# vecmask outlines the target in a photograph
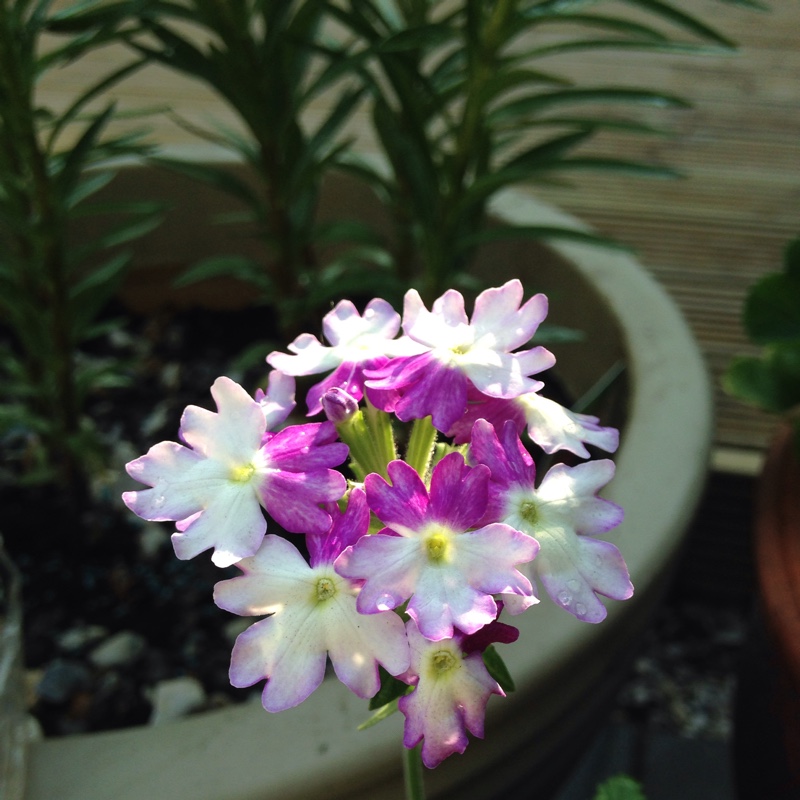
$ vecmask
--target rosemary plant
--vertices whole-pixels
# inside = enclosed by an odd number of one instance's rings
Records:
[[[731,50],[734,44],[703,21],[664,0],[360,0],[118,0],[83,18],[83,25],[98,25],[113,17],[128,16],[128,43],[144,56],[207,83],[234,110],[241,124],[236,130],[203,130],[200,134],[236,153],[251,169],[255,184],[228,170],[195,163],[178,167],[229,191],[247,210],[246,216],[272,253],[268,264],[240,257],[205,260],[182,277],[183,283],[228,273],[253,283],[261,300],[278,311],[286,334],[311,312],[354,291],[396,299],[411,285],[430,300],[448,287],[470,288],[469,265],[476,247],[501,237],[570,238],[608,245],[613,243],[585,233],[530,223],[523,226],[489,226],[487,212],[496,193],[514,184],[559,180],[577,170],[612,170],[657,177],[676,175],[668,166],[594,155],[585,148],[596,134],[607,129],[643,136],[664,133],[642,114],[644,107],[683,108],[684,100],[646,87],[576,86],[558,70],[559,60],[584,50],[613,49],[654,53],[705,53]],[[395,230],[389,243],[356,220],[319,227],[315,215],[323,178],[330,170],[344,167],[371,185],[388,210]],[[380,166],[355,158],[344,132],[354,110],[366,101],[380,153]],[[323,92],[327,97],[313,108],[323,119],[310,125],[308,108]],[[759,8],[758,0],[719,0],[727,4]]]
[[[466,286],[471,255],[477,246],[502,237],[571,238],[610,244],[575,230],[546,228],[532,219],[527,226],[487,226],[487,210],[495,193],[513,185],[558,179],[576,170],[607,170],[666,178],[677,174],[667,166],[588,154],[583,147],[601,130],[617,130],[640,136],[664,133],[621,108],[685,107],[683,99],[646,88],[575,85],[558,71],[559,57],[585,50],[610,49],[699,54],[732,49],[734,45],[708,25],[670,4],[648,0],[627,0],[623,5],[594,0],[464,0],[455,4],[437,0],[351,0],[330,10],[360,43],[352,58],[370,92],[373,127],[390,172],[363,163],[352,166],[380,192],[397,225],[396,271],[431,300],[449,286]],[[634,11],[635,22],[623,15],[625,5]],[[749,0],[739,0],[738,5],[757,6]]]
[[[136,25],[128,31],[128,43],[145,57],[205,82],[236,113],[238,128],[190,126],[195,133],[232,154],[250,168],[251,181],[224,165],[190,163],[161,159],[161,163],[208,182],[228,192],[245,211],[227,218],[250,226],[270,254],[266,263],[242,257],[211,258],[192,266],[180,279],[183,284],[226,273],[253,284],[257,297],[277,310],[283,332],[294,331],[312,308],[318,309],[347,289],[369,283],[374,267],[363,260],[374,251],[375,235],[357,221],[319,225],[316,215],[323,176],[338,164],[348,142],[339,135],[364,93],[364,87],[339,81],[346,71],[346,49],[333,47],[321,58],[322,27],[328,11],[326,2],[243,0],[145,0],[134,3],[111,4],[99,18],[104,20],[127,9]],[[312,100],[334,84],[339,90],[333,103],[314,127],[302,120]],[[322,264],[319,250],[345,241],[361,246]]]
[[[92,197],[114,177],[113,164],[122,157],[145,152],[138,133],[113,135],[107,131],[115,112],[113,103],[94,111],[93,104],[110,86],[140,66],[140,59],[107,75],[58,111],[40,105],[36,89],[43,76],[111,40],[114,31],[102,26],[82,36],[50,41],[43,38],[50,25],[69,12],[52,12],[46,0],[1,0],[0,5],[0,315],[0,432],[12,480],[58,483],[76,503],[86,491],[86,479],[101,457],[101,444],[84,412],[88,397],[97,389],[118,384],[123,378],[118,363],[91,359],[81,352],[81,345],[105,330],[97,320],[123,274],[128,259],[118,246],[155,225],[159,211],[151,203],[94,206]],[[101,234],[90,241],[73,241],[74,220],[100,211],[111,215]]]

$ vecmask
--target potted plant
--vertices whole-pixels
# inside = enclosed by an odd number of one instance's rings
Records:
[[[800,568],[800,507],[798,499],[800,439],[797,412],[800,401],[800,238],[787,245],[782,270],[762,276],[750,289],[743,310],[743,326],[751,342],[760,348],[760,354],[735,358],[725,376],[725,390],[744,401],[781,417],[782,422],[769,446],[759,482],[753,526],[754,552],[759,593],[757,610],[760,621],[753,633],[754,664],[742,670],[737,728],[737,748],[741,754],[739,776],[744,797],[755,796],[765,789],[761,770],[748,753],[748,748],[773,765],[770,772],[774,796],[789,796],[800,788],[800,775],[797,771],[800,742],[798,692],[800,685],[800,592],[797,579]],[[759,731],[766,738],[777,729],[780,733],[767,739],[773,748],[768,752],[763,742],[751,741],[749,731]]]
[[[371,4],[352,4],[348,18],[328,4],[307,4],[307,15],[321,8],[349,29],[348,39],[332,48],[316,36],[316,21],[304,16],[282,39],[267,23],[245,28],[259,40],[296,48],[288,63],[302,75],[309,52],[323,58],[324,85],[346,74],[363,82],[364,90],[347,96],[312,136],[295,136],[292,145],[307,149],[287,163],[305,162],[312,192],[290,207],[303,222],[308,205],[320,205],[312,225],[291,241],[336,244],[332,261],[289,270],[278,259],[280,280],[306,276],[286,307],[292,313],[349,286],[378,273],[389,292],[419,284],[431,300],[451,284],[476,291],[484,273],[495,283],[523,274],[534,260],[538,271],[525,282],[558,298],[559,321],[572,327],[579,318],[591,333],[560,361],[566,385],[577,398],[626,361],[630,384],[623,448],[617,458],[617,479],[607,496],[625,506],[628,517],[620,539],[641,591],[630,612],[614,611],[605,627],[604,658],[581,680],[567,683],[558,677],[583,661],[600,634],[587,626],[563,626],[545,610],[536,621],[537,652],[507,657],[518,684],[518,702],[489,721],[507,734],[469,756],[476,767],[502,765],[510,782],[525,776],[518,754],[533,743],[554,764],[575,726],[552,729],[556,719],[580,722],[600,678],[613,672],[613,661],[647,617],[664,580],[699,489],[710,432],[708,386],[696,348],[674,307],[626,254],[589,247],[598,240],[579,223],[507,187],[558,168],[639,167],[571,156],[571,150],[605,125],[645,131],[632,120],[572,116],[537,118],[539,110],[591,99],[672,103],[676,100],[645,91],[551,89],[560,81],[515,61],[501,47],[523,29],[582,22],[615,32],[611,40],[588,37],[550,45],[535,56],[610,44],[656,50],[676,47],[654,28],[604,16],[582,16],[573,8],[515,6],[496,20],[504,39],[490,43],[481,38],[487,27],[482,4],[472,3],[445,19],[431,16],[439,4],[421,3],[396,20],[371,15]],[[167,779],[154,763],[168,764],[175,796],[256,796],[270,789],[283,797],[306,796],[315,782],[331,792],[377,796],[374,781],[379,776],[388,794],[399,789],[385,777],[396,762],[397,718],[365,734],[346,735],[363,711],[328,681],[308,704],[274,721],[256,708],[231,709],[153,731],[134,730],[45,742],[33,749],[30,796],[91,796],[92,791],[134,796],[162,791]],[[111,29],[144,57],[192,70],[218,86],[218,70],[249,50],[215,42],[205,51],[172,27],[175,18],[210,32],[213,11],[234,18],[250,8],[242,4],[102,3],[94,16],[67,15],[55,21],[61,30]],[[257,226],[272,219],[250,180],[264,193],[276,187],[262,177],[262,141],[239,139],[237,146],[252,170],[245,180],[231,167],[222,171],[191,164],[180,169],[205,174],[238,196],[267,249],[276,251],[279,235]],[[331,136],[360,98],[370,99],[390,170],[343,158],[341,142]],[[278,279],[256,275],[264,261],[236,258],[196,266],[192,278],[230,271],[270,292]],[[478,93],[482,103],[440,137],[434,132],[472,91],[475,78],[493,71],[508,78]],[[558,130],[521,154],[510,146],[521,127],[540,123]],[[711,36],[708,27],[661,5],[658,12],[700,35]],[[304,133],[298,120],[307,95],[293,96],[283,130]],[[432,778],[434,788],[455,787],[463,778],[455,768],[442,768]],[[367,188],[377,193],[390,211],[374,229],[351,222],[372,217],[378,204]],[[169,249],[169,234],[142,242],[163,256]],[[560,240],[532,254],[525,239],[544,237]],[[349,171],[351,179],[319,180],[334,165]],[[260,743],[270,728],[278,739],[264,759]],[[222,88],[248,90],[248,70]],[[446,56],[431,75],[425,72],[443,42]],[[289,3],[282,10],[293,25],[300,10]],[[541,82],[546,91],[526,93],[527,80]],[[254,13],[277,14],[274,6],[254,4]],[[676,462],[652,459],[652,452],[669,452]],[[468,142],[454,161],[451,144]],[[426,171],[417,171],[417,158],[427,154]],[[238,764],[232,779],[221,764]],[[182,195],[178,203],[185,208],[196,197]],[[302,745],[289,734],[293,718]],[[459,58],[479,51],[484,61]],[[342,255],[341,242],[357,248]],[[470,773],[475,793],[482,784]],[[133,171],[129,180],[149,181]],[[365,736],[373,749],[365,757]],[[340,710],[332,720],[324,710]]]

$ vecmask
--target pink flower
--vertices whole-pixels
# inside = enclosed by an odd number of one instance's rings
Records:
[[[467,731],[483,739],[485,708],[491,694],[506,696],[501,687],[489,674],[482,659],[482,650],[493,641],[514,641],[518,633],[515,628],[499,623],[490,623],[482,631],[484,642],[478,648],[469,646],[469,638],[458,632],[453,638],[433,642],[423,636],[412,620],[407,623],[408,640],[411,648],[411,665],[408,673],[401,678],[416,687],[413,692],[400,698],[398,707],[405,717],[404,746],[411,749],[422,741],[422,760],[426,767],[434,768],[452,753],[463,753],[468,743]]]
[[[390,356],[421,352],[422,348],[406,338],[395,339],[400,328],[400,315],[383,299],[374,299],[367,304],[362,317],[350,300],[342,300],[323,319],[323,332],[330,346],[325,346],[312,334],[302,333],[287,347],[293,355],[273,351],[266,359],[271,366],[293,376],[310,375],[333,371],[328,377],[311,388],[306,396],[310,416],[321,412],[321,396],[330,389],[336,387],[346,392],[358,401],[362,400],[364,387],[364,370],[381,366],[387,362]]]
[[[466,410],[468,387],[472,384],[482,393],[491,397],[510,398],[541,388],[543,384],[529,376],[551,367],[556,359],[543,346],[512,353],[529,341],[547,313],[547,298],[539,293],[521,306],[524,288],[519,280],[514,279],[499,287],[486,290],[477,297],[471,321],[466,316],[463,295],[450,289],[434,302],[431,312],[427,310],[416,290],[410,290],[405,297],[403,328],[409,338],[425,346],[427,352],[391,360],[383,366],[366,372],[366,388],[390,393],[381,408],[386,411],[394,411],[402,422],[431,415],[435,427],[442,432],[448,432]]]
[[[489,470],[483,467],[469,468],[459,453],[452,453],[437,463],[431,478],[430,493],[414,469],[402,461],[393,461],[387,466],[392,485],[374,473],[367,476],[365,486],[370,508],[387,527],[377,534],[362,538],[352,547],[348,547],[336,561],[336,571],[347,578],[365,581],[358,599],[359,611],[368,614],[395,608],[408,600],[407,612],[425,637],[436,641],[451,637],[455,626],[467,633],[473,633],[496,618],[497,607],[492,594],[505,593],[526,596],[531,594],[530,582],[515,567],[534,558],[538,549],[536,541],[504,524],[492,523],[472,531],[486,510]]]
[[[536,392],[529,392],[510,399],[489,398],[472,387],[468,391],[468,402],[466,411],[448,432],[456,444],[469,443],[475,421],[482,418],[488,420],[498,430],[502,430],[505,420],[512,420],[519,435],[527,427],[529,437],[546,453],[551,454],[560,450],[567,450],[586,459],[591,455],[584,445],[588,444],[609,452],[615,452],[619,444],[619,432],[614,428],[600,426],[597,417],[574,412]]]
[[[343,496],[346,485],[343,475],[329,468],[341,464],[347,456],[347,446],[336,442],[336,430],[331,423],[290,426],[275,434],[267,428],[289,414],[291,392],[284,376],[270,382],[268,393],[258,402],[230,378],[219,377],[210,389],[218,409],[217,413],[193,406],[187,407],[181,419],[180,435],[187,446],[172,442],[162,442],[151,447],[147,454],[129,463],[126,468],[131,477],[151,488],[123,493],[123,500],[136,515],[151,521],[176,521],[177,532],[171,537],[177,558],[188,559],[214,547],[212,562],[225,567],[257,552],[267,528],[261,505],[289,532],[326,531],[330,525],[330,515],[318,506]]]
[[[500,521],[536,539],[541,548],[535,560],[526,567],[531,580],[538,578],[554,601],[579,619],[589,622],[600,622],[608,614],[598,595],[620,600],[632,597],[633,590],[627,568],[618,549],[611,543],[593,538],[612,529],[622,521],[623,510],[615,504],[597,496],[597,492],[611,480],[614,474],[614,463],[607,459],[583,463],[571,468],[559,463],[548,471],[537,489],[535,485],[535,468],[532,460],[520,441],[512,422],[506,421],[499,439],[494,428],[485,420],[478,420],[474,426],[469,452],[472,461],[489,467],[491,471],[490,500],[484,521]],[[513,614],[523,610],[516,597],[504,597],[508,611]]]
[[[325,674],[326,656],[330,657],[336,676],[360,698],[374,697],[380,686],[379,664],[394,676],[404,672],[409,666],[409,649],[402,620],[392,611],[368,616],[361,616],[356,609],[357,587],[334,571],[332,562],[342,547],[367,533],[369,514],[363,491],[353,490],[345,515],[332,508],[333,524],[328,536],[313,537],[311,564],[307,563],[293,545],[281,537],[268,535],[255,555],[237,563],[244,574],[216,584],[214,598],[219,607],[240,615],[270,615],[239,634],[231,658],[230,679],[233,686],[246,687],[267,678],[261,701],[265,709],[275,713],[302,703],[320,684]]]

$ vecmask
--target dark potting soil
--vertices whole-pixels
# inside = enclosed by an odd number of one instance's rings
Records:
[[[47,488],[0,484],[0,534],[22,577],[25,664],[27,672],[30,710],[48,736],[112,729],[147,723],[154,714],[156,687],[175,678],[193,678],[190,705],[198,711],[247,699],[251,692],[230,687],[227,675],[232,642],[242,629],[239,619],[217,608],[212,601],[213,584],[238,572],[214,568],[206,553],[188,562],[175,559],[169,539],[171,525],[141,522],[121,504],[120,492],[138,487],[124,472],[124,464],[161,440],[176,440],[181,412],[189,403],[213,409],[209,388],[218,375],[229,375],[252,391],[263,384],[268,370],[264,358],[278,343],[266,341],[270,325],[264,308],[234,312],[186,311],[139,319],[129,317],[96,347],[94,356],[123,358],[129,365],[130,387],[105,391],[92,399],[88,414],[112,452],[113,467],[95,484],[91,501],[77,504]],[[234,362],[247,347],[264,340],[263,352],[245,368]]]

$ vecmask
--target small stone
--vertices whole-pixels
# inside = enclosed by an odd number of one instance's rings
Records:
[[[57,638],[57,643],[60,649],[68,653],[73,653],[79,651],[88,645],[98,641],[108,635],[107,629],[98,625],[86,625],[67,630]]]
[[[206,698],[206,694],[200,682],[188,676],[161,681],[154,688],[152,696],[153,711],[150,720],[150,725],[159,725],[179,719],[204,705]]]
[[[141,656],[146,647],[146,641],[142,636],[130,631],[123,631],[112,636],[90,652],[89,659],[95,666],[103,668],[122,666],[133,663]]]
[[[81,663],[61,659],[57,659],[48,664],[36,688],[37,697],[46,702],[58,704],[65,703],[76,693],[87,688],[91,681],[91,674],[89,669]]]

